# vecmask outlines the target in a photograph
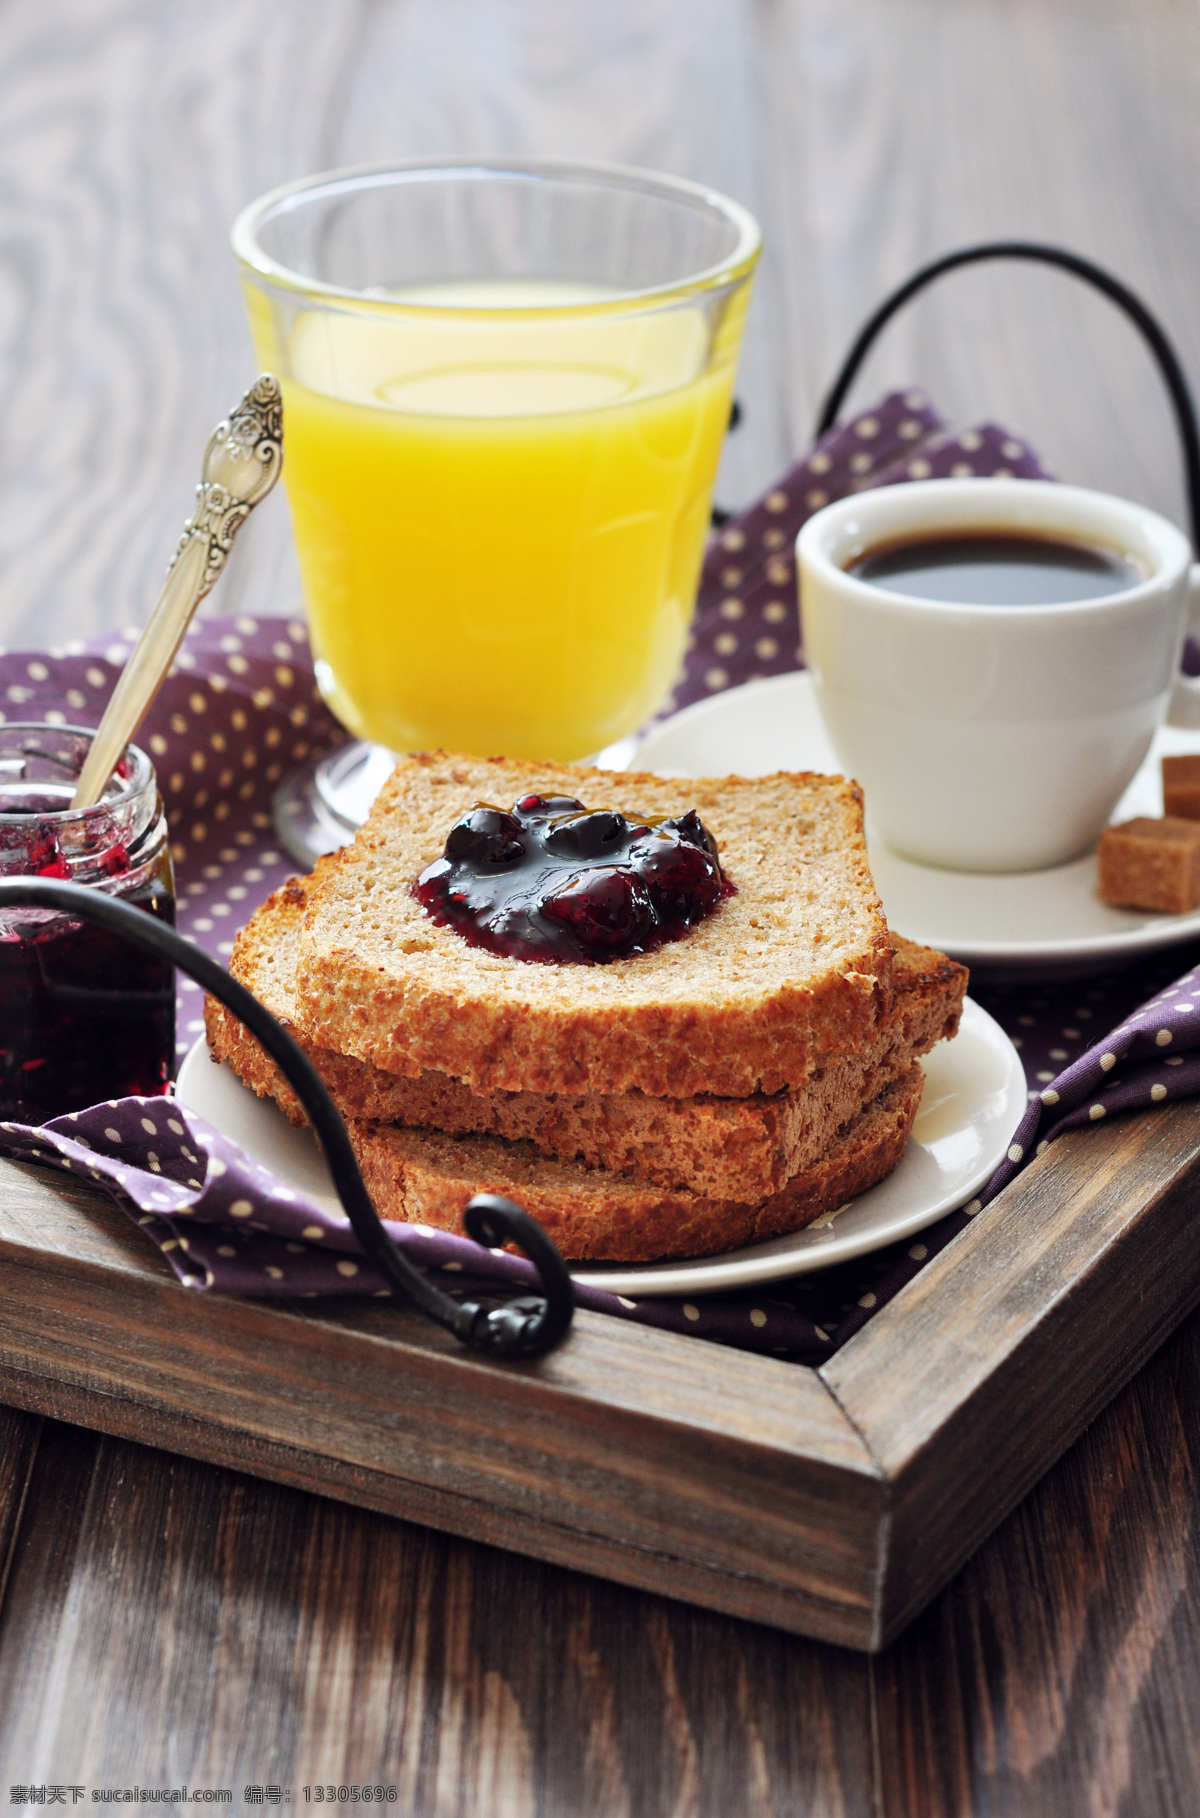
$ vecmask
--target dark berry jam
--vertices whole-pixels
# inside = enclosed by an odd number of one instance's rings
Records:
[[[650,951],[683,935],[735,889],[721,867],[717,845],[694,809],[673,818],[631,820],[613,809],[588,809],[576,798],[529,794],[507,811],[479,803],[450,828],[443,857],[426,868],[412,890],[434,923],[454,928],[468,943],[508,957],[551,963],[598,964]]]
[[[129,1095],[155,1095],[166,1091],[174,1066],[175,1016],[173,970],[168,963],[140,952],[116,935],[59,913],[14,906],[0,912],[0,1120],[37,1124],[102,1101]],[[92,735],[80,729],[20,724],[0,727],[0,876],[68,879],[122,898],[168,924],[174,923],[173,881],[165,822],[150,760],[131,746],[100,804],[74,812],[69,801]]]
[[[0,928],[0,1120],[35,1124],[116,1097],[164,1093],[173,1070],[175,1034],[174,970],[167,962],[137,950],[107,930],[57,917]],[[170,925],[175,921],[169,873],[122,897]],[[46,865],[37,875],[62,876]]]

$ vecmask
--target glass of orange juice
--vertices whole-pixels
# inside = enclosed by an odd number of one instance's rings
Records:
[[[612,166],[466,158],[329,173],[278,189],[245,209],[232,230],[259,363],[281,378],[285,417],[285,474],[320,691],[349,731],[392,752],[430,747],[564,761],[599,751],[638,727],[667,693],[683,658],[760,231],[738,204],[686,181]]]

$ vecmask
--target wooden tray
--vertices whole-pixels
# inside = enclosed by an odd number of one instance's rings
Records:
[[[494,1365],[476,1357],[414,1313],[380,1305],[259,1303],[185,1289],[106,1198],[41,1169],[0,1162],[0,1398],[17,1406],[291,1484],[733,1614],[862,1649],[883,1647],[925,1604],[1200,1298],[1200,1242],[1190,1229],[1200,1193],[1200,1103],[1186,1102],[1067,1136],[1047,1152],[820,1371],[582,1312],[562,1349],[533,1365]]]

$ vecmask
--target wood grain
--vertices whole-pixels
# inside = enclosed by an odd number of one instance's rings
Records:
[[[1200,1588],[1196,1567],[1197,1396],[1200,1391],[1200,1319],[1193,1316],[982,1549],[955,1583],[874,1665],[881,1748],[881,1809],[887,1818],[958,1818],[959,1814],[1021,1813],[1021,1818],[1172,1818],[1192,1812],[1200,1776],[1200,1674],[1197,1670]]]
[[[49,1423],[25,1510],[9,1592],[0,1606],[0,1782],[59,1778],[103,1786],[170,1776],[198,1785],[381,1779],[398,1783],[397,1813],[631,1815],[883,1814],[885,1818],[1183,1818],[1197,1784],[1199,1579],[1195,1563],[1196,1404],[1200,1399],[1200,1318],[1192,1317],[898,1642],[873,1659],[685,1607],[323,1500]]]
[[[338,0],[213,0],[202,10],[139,0],[46,0],[0,10],[0,642],[40,644],[142,619],[188,507],[203,439],[252,371],[225,236],[240,203],[277,180],[358,158],[517,149],[655,164],[729,189],[763,218],[768,246],[739,382],[747,420],[730,442],[719,488],[726,504],[750,497],[804,441],[834,363],[867,309],[914,265],[953,244],[997,233],[1055,237],[1112,266],[1159,308],[1196,380],[1200,302],[1194,238],[1199,71],[1192,0],[958,0],[608,0]],[[180,1780],[395,1777],[410,1813],[734,1813],[1176,1818],[1194,1811],[1198,1770],[1195,1408],[1200,1397],[1200,1319],[1191,1318],[896,1643],[875,1660],[707,1613],[290,1489],[9,1412],[0,1429],[0,1779]],[[964,273],[893,328],[858,391],[917,380],[960,422],[991,414],[1026,432],[1062,474],[1180,513],[1177,452],[1148,362],[1102,303],[1045,273]],[[240,545],[212,609],[290,610],[298,591],[283,500],[272,500]],[[133,1418],[118,1397],[58,1383],[80,1420]],[[1029,1404],[1053,1415],[1056,1388],[1016,1370],[1009,1445]],[[1107,1324],[1081,1338],[1072,1362],[1106,1357]],[[1106,1387],[1138,1356],[1119,1335]],[[298,1462],[273,1455],[245,1465],[286,1477]],[[919,1373],[925,1352],[911,1347],[899,1370]]]
[[[0,643],[41,645],[144,619],[190,503],[203,441],[252,376],[251,355],[227,241],[235,211],[270,185],[337,163],[466,151],[606,158],[665,169],[725,189],[760,213],[768,241],[739,378],[746,423],[730,440],[717,491],[728,506],[748,501],[803,447],[836,362],[875,301],[920,262],[958,242],[1010,234],[1061,240],[1113,267],[1158,307],[1196,378],[1200,296],[1193,274],[1192,207],[1200,179],[1200,75],[1192,0],[1079,0],[1051,7],[1042,0],[759,0],[609,0],[605,6],[525,0],[298,0],[213,0],[201,10],[142,0],[44,0],[0,9],[0,542],[4,563]],[[1148,359],[1107,305],[1063,277],[995,268],[958,276],[893,328],[858,393],[919,381],[962,423],[993,415],[1027,433],[1064,477],[1133,496],[1178,516],[1182,497],[1173,431]],[[238,548],[210,609],[289,612],[299,596],[285,503],[270,499]]]
[[[1001,1515],[1014,1505],[1200,1298],[1200,1260],[1193,1229],[1200,1142],[1200,1105],[1186,1103],[1061,1138],[821,1371],[878,1462],[891,1489],[887,1580],[880,1607],[880,1638],[893,1638]]]
[[[863,1818],[872,1810],[871,1761],[855,1743],[868,1727],[868,1686],[860,1661],[840,1650],[795,1648],[786,1637],[193,1463],[51,1424],[41,1450],[22,1528],[17,1579],[0,1613],[0,1765],[15,1780],[148,1785],[163,1773],[194,1786],[231,1785],[259,1782],[299,1787],[319,1781],[397,1784],[397,1812],[488,1818],[547,1811],[611,1818],[838,1811]]]
[[[29,1485],[44,1423],[39,1416],[20,1412],[16,1408],[0,1407],[0,1608],[5,1597]]]
[[[1200,145],[1190,128],[1200,95],[1194,9],[1184,0],[1130,10],[1117,0],[1075,0],[1069,5],[997,0],[889,0],[846,7],[833,0],[803,0],[758,8],[764,44],[760,81],[768,140],[766,234],[788,266],[781,283],[789,430],[795,444],[810,431],[812,405],[857,326],[883,294],[923,262],[952,247],[988,238],[1019,237],[1062,242],[1108,266],[1144,293],[1176,339],[1195,383],[1198,304],[1185,230],[1200,165]],[[1110,306],[1067,278],[1023,268],[990,267],[946,279],[892,325],[855,391],[861,402],[888,385],[920,382],[958,423],[993,417],[1027,434],[1061,477],[1140,499],[1177,517],[1182,508],[1178,454],[1167,408],[1146,354]]]
[[[0,1391],[13,1403],[311,1486],[466,1534],[750,1616],[866,1645],[875,1623],[881,1483],[865,1447],[814,1372],[595,1315],[579,1314],[569,1345],[528,1367],[491,1366],[413,1312],[361,1305],[337,1312],[191,1293],[107,1202],[50,1174],[5,1164],[0,1179]]]
[[[361,1304],[338,1310],[201,1295],[182,1287],[109,1202],[61,1176],[7,1163],[0,1171],[0,1390],[15,1405],[255,1472],[730,1613],[863,1648],[878,1648],[902,1629],[1200,1298],[1200,1260],[1190,1230],[1200,1164],[1200,1103],[1186,1102],[1062,1139],[819,1372],[581,1313],[568,1343],[535,1365],[500,1367],[467,1352],[412,1311]]]

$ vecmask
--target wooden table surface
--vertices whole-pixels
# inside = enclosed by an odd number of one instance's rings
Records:
[[[151,0],[8,0],[0,25],[0,643],[34,646],[140,620],[187,508],[204,437],[253,373],[225,231],[238,206],[271,184],[330,164],[471,149],[601,157],[673,170],[732,192],[761,215],[768,245],[739,387],[746,413],[721,470],[722,503],[746,501],[802,446],[836,359],[872,303],[919,261],[966,240],[1005,235],[1060,240],[1099,260],[1144,292],[1200,381],[1196,198],[1200,191],[1200,49],[1194,0],[666,0],[217,0],[192,9]],[[395,1786],[397,1812],[428,1814],[862,1815],[1192,1814],[1200,1785],[1200,1587],[1196,1559],[1200,1315],[1178,1332],[901,1639],[875,1660],[733,1621],[124,1442],[0,1409],[0,1786],[81,1788],[230,1787],[235,1811],[328,1784]],[[1135,497],[1181,518],[1179,460],[1150,361],[1103,304],[1052,273],[988,270],[957,276],[893,329],[855,395],[915,380],[960,424],[995,416],[1024,431],[1062,476]],[[239,546],[214,610],[288,611],[298,595],[284,503],[271,499]]]

